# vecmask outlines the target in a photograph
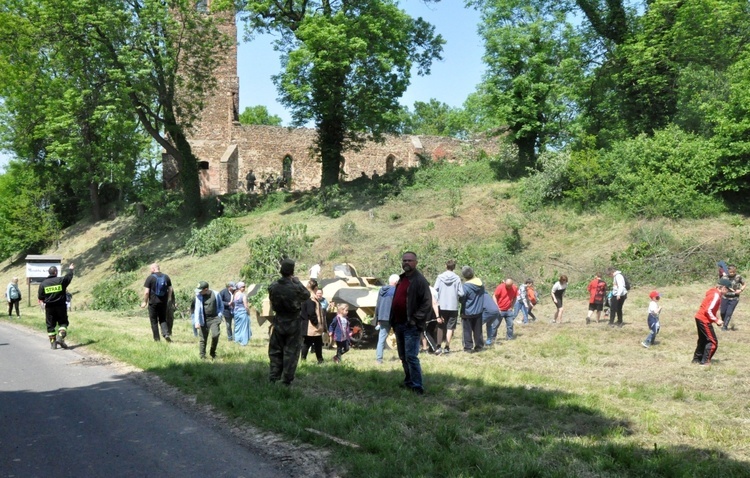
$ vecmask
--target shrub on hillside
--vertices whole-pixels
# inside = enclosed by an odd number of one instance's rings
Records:
[[[249,253],[249,259],[240,271],[240,275],[247,283],[268,283],[275,279],[279,276],[280,262],[287,257],[294,259],[301,257],[308,252],[314,238],[307,235],[306,225],[300,224],[278,226],[278,231],[268,236],[256,237],[248,241]]]
[[[196,255],[200,257],[216,253],[227,247],[235,242],[242,236],[243,232],[242,227],[236,224],[229,218],[218,218],[213,220],[201,228],[192,228],[190,237],[186,241],[185,248],[188,253],[192,255]]]
[[[720,152],[710,140],[685,132],[674,125],[655,133],[653,137],[643,135],[614,144],[611,150],[604,153],[605,162],[613,172],[609,192],[610,200],[619,203],[628,214],[648,217],[697,218],[709,216],[723,210],[723,204],[713,195],[716,190],[714,184]]]
[[[118,273],[132,272],[137,270],[149,261],[149,257],[138,250],[131,250],[115,258],[113,265],[113,269]]]
[[[94,286],[92,293],[93,298],[92,309],[109,311],[118,310],[125,310],[136,306],[139,301],[139,296],[137,292],[127,287],[137,279],[136,273],[124,273],[116,274],[109,278],[104,279]]]
[[[717,258],[729,258],[731,253],[724,245],[724,241],[699,241],[691,236],[681,239],[676,237],[661,222],[644,224],[632,230],[629,235],[629,244],[624,250],[612,252],[611,263],[624,272],[636,287],[638,283],[661,284],[677,284],[686,282],[708,280],[707,275],[714,272]]]
[[[548,203],[560,201],[564,196],[564,192],[569,188],[568,167],[571,159],[569,151],[559,151],[553,152],[549,151],[541,154],[537,161],[540,170],[534,172],[528,177],[521,180],[519,191],[520,195],[519,202],[522,208],[528,211],[536,210]]]

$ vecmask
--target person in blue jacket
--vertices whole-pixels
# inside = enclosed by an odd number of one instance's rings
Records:
[[[473,269],[469,266],[462,266],[462,275],[465,280],[463,286],[464,294],[460,301],[462,306],[461,313],[463,328],[463,333],[464,351],[469,353],[480,352],[484,344],[482,329],[482,318],[484,310],[484,300],[485,288],[482,280],[475,276]]]
[[[374,314],[374,319],[379,332],[378,341],[376,351],[376,362],[382,365],[385,342],[390,331],[390,323],[389,323],[391,307],[395,290],[395,286],[398,282],[399,278],[398,274],[392,274],[389,278],[388,285],[382,287],[379,291]]]

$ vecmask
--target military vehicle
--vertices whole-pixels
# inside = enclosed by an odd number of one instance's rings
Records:
[[[350,307],[348,317],[350,322],[351,338],[352,345],[358,346],[377,341],[378,332],[372,323],[379,289],[384,285],[380,279],[373,277],[359,277],[354,266],[347,263],[333,265],[334,278],[328,279],[318,279],[319,286],[323,291],[323,296],[329,303],[327,314],[327,324],[336,314],[336,304],[345,303]],[[263,301],[262,310],[254,313],[258,325],[263,325],[273,314],[267,296]],[[255,295],[261,288],[253,283],[246,288],[249,297]],[[389,344],[394,342],[388,340]]]
[[[335,278],[331,279],[319,279],[319,286],[323,291],[323,295],[329,303],[327,319],[332,319],[337,314],[335,304],[345,303],[350,307],[348,316],[350,323],[351,339],[352,345],[362,345],[367,342],[377,341],[378,333],[371,321],[374,315],[379,290],[384,284],[380,279],[373,277],[359,277],[353,265],[346,263],[334,265],[333,270]]]

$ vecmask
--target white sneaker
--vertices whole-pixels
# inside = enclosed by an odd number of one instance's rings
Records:
[[[645,348],[649,348],[649,346],[645,341],[640,344]]]

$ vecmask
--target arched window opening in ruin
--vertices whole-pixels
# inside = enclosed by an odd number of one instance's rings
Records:
[[[386,173],[390,173],[394,171],[395,167],[396,157],[392,154],[390,154],[386,159]]]
[[[283,159],[282,170],[282,175],[283,181],[287,188],[292,188],[293,170],[293,159],[290,155],[286,155]]]
[[[209,162],[207,161],[199,161],[198,164],[198,169],[201,170],[208,170],[209,168]]]

